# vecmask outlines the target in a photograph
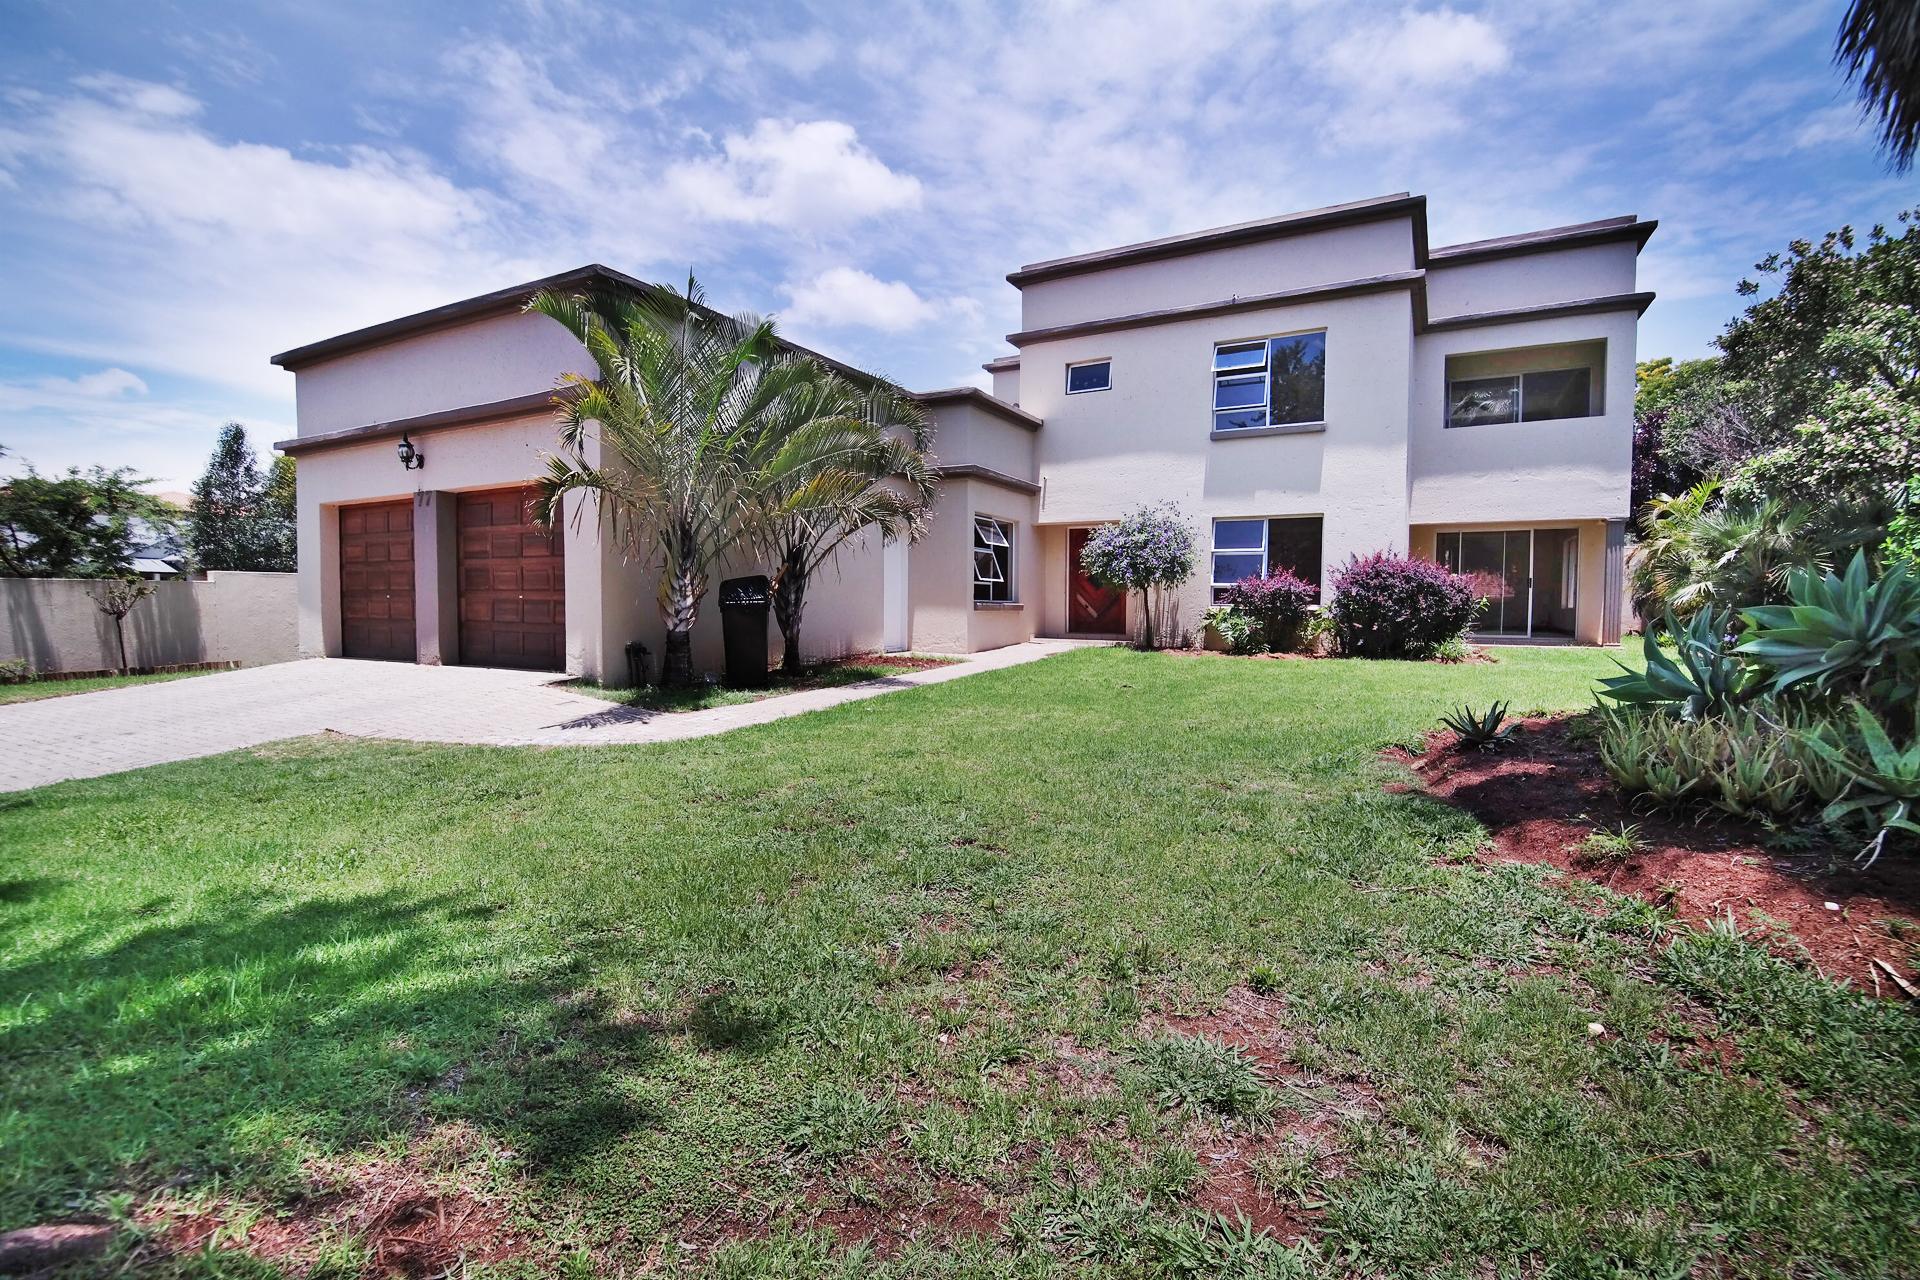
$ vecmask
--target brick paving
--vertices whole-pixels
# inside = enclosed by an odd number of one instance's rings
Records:
[[[94,777],[325,732],[372,738],[492,745],[587,746],[673,741],[708,736],[906,689],[1033,661],[1077,647],[1073,641],[1041,640],[976,654],[965,661],[855,685],[782,695],[747,704],[683,713],[647,712],[568,691],[549,673],[327,659],[304,661],[0,706],[0,791],[15,791],[68,779]]]

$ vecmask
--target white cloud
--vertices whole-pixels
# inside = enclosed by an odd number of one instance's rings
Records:
[[[842,266],[827,269],[806,282],[788,286],[789,303],[781,318],[798,325],[831,328],[870,328],[892,333],[914,329],[940,317],[945,308],[922,297],[904,281],[885,281],[857,268]]]
[[[1325,62],[1327,75],[1345,90],[1346,99],[1332,126],[1339,138],[1393,145],[1425,139],[1461,128],[1466,118],[1459,96],[1475,83],[1507,68],[1512,54],[1499,30],[1481,17],[1444,8],[1430,11],[1406,10],[1394,20],[1356,27],[1327,48]]]
[[[721,221],[742,222],[796,230],[825,230],[879,215],[917,208],[922,200],[922,185],[916,176],[895,172],[861,143],[853,126],[837,120],[795,121],[761,119],[748,134],[729,134],[723,140],[721,155],[676,163],[667,170],[664,181],[669,194],[694,214]]]
[[[171,86],[135,79],[112,73],[96,73],[77,78],[74,82],[77,87],[99,95],[131,113],[162,118],[182,118],[199,114],[202,103],[185,92]]]
[[[147,383],[135,374],[116,366],[69,378],[55,376],[0,382],[0,410],[65,409],[82,406],[92,407],[129,397],[145,396],[149,390]]]

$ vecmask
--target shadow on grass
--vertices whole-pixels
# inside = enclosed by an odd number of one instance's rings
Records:
[[[67,1213],[92,1192],[195,1186],[216,1175],[269,1196],[299,1195],[305,1155],[416,1137],[444,1119],[461,1119],[522,1154],[529,1172],[560,1171],[665,1118],[611,1082],[647,1071],[677,1030],[712,1046],[748,1053],[771,1029],[721,1001],[678,1029],[619,1020],[578,988],[593,962],[583,949],[531,943],[490,903],[455,895],[387,891],[294,901],[211,895],[144,902],[44,948],[13,947],[22,962],[0,972],[0,1056],[7,1078],[8,1140],[0,1149],[0,1231]],[[43,895],[59,882],[15,878],[0,883],[0,901],[17,904]],[[34,919],[32,910],[9,915],[9,933]]]

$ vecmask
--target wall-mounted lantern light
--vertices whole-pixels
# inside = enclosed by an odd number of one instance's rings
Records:
[[[410,470],[422,469],[424,465],[424,454],[413,445],[404,432],[397,446],[398,455],[405,469]]]

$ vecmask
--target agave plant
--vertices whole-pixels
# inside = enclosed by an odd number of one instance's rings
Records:
[[[1485,712],[1476,712],[1468,705],[1463,705],[1450,714],[1442,716],[1441,723],[1458,735],[1458,747],[1462,749],[1471,747],[1484,751],[1491,751],[1509,742],[1517,726],[1504,723],[1509,705],[1505,700],[1493,703]]]
[[[1789,581],[1790,604],[1752,608],[1743,612],[1752,632],[1735,652],[1773,668],[1772,689],[1779,693],[1808,681],[1819,691],[1848,693],[1884,711],[1913,706],[1920,691],[1920,579],[1903,563],[1874,578],[1863,551],[1856,554],[1843,575],[1798,572]]]
[[[1837,741],[1824,732],[1806,744],[1849,777],[1856,791],[1828,805],[1822,816],[1831,824],[1856,813],[1865,815],[1876,832],[1858,856],[1868,867],[1879,857],[1890,834],[1896,830],[1920,837],[1920,823],[1915,820],[1916,806],[1920,806],[1920,741],[1898,750],[1877,718],[1861,702],[1852,704],[1858,735],[1858,742]]]
[[[1645,669],[1637,672],[1615,659],[1624,674],[1601,680],[1601,695],[1627,705],[1676,706],[1684,719],[1693,720],[1740,705],[1758,691],[1759,679],[1738,658],[1728,644],[1730,614],[1719,609],[1703,609],[1681,624],[1669,612],[1659,626],[1648,628],[1643,637]],[[1672,638],[1676,652],[1670,657],[1658,641],[1663,634]]]

